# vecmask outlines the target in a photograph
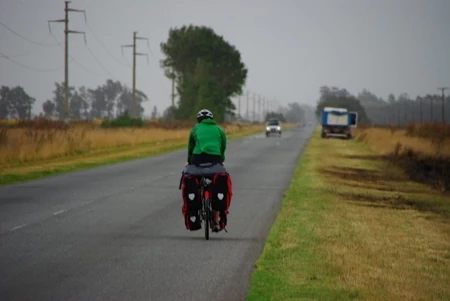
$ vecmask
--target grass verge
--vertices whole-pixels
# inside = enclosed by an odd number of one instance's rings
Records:
[[[3,164],[0,170],[0,185],[4,185],[16,183],[68,172],[94,167],[136,159],[152,156],[179,149],[186,148],[187,137],[180,137],[166,140],[147,143],[142,143],[130,146],[123,146],[113,147],[67,156],[61,156],[56,158],[36,160],[29,162],[22,162]],[[243,128],[242,130],[233,132],[227,135],[230,140],[243,137],[261,132],[262,130],[254,127],[249,129]]]
[[[280,212],[267,237],[263,251],[252,274],[251,283],[246,300],[450,300],[450,197],[441,194],[422,184],[413,182],[398,168],[389,163],[362,143],[350,140],[321,139],[316,129],[298,164],[289,188],[285,194]]]

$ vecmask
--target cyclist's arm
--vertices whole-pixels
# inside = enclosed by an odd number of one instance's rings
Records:
[[[188,143],[188,153],[187,160],[188,164],[191,164],[191,159],[193,151],[195,146],[194,129],[195,128],[193,128],[190,133]]]
[[[227,140],[225,132],[219,127],[219,129],[221,137],[221,161],[224,162],[225,160],[225,155]]]

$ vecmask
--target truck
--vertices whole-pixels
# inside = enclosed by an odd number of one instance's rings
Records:
[[[321,136],[322,138],[337,137],[348,139],[352,138],[351,128],[357,127],[357,121],[358,113],[349,111],[345,108],[326,107],[322,110],[321,117],[321,127],[322,125]]]

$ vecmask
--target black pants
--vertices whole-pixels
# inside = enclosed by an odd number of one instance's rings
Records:
[[[192,155],[190,164],[194,165],[198,165],[204,163],[220,164],[222,163],[221,156],[215,155],[211,155],[203,153],[199,154],[194,154]]]

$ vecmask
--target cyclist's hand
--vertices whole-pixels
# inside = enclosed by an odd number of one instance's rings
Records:
[[[189,164],[189,162],[186,162],[185,166],[186,168]]]

